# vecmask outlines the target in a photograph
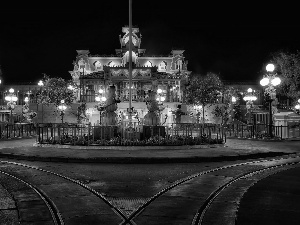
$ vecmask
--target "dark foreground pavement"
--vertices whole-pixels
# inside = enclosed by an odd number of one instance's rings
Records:
[[[67,162],[72,162],[123,163],[173,163],[180,162],[184,163],[191,162],[220,161],[240,160],[267,157],[272,157],[287,154],[296,153],[300,153],[300,141],[292,141],[270,142],[246,140],[234,139],[228,139],[225,145],[209,145],[187,146],[122,146],[118,147],[114,146],[76,146],[66,145],[62,146],[58,145],[40,145],[36,144],[35,139],[15,139],[17,140],[0,141],[0,157],[5,158],[12,158],[26,160],[46,161]]]
[[[237,225],[277,225],[282,224],[295,225],[300,223],[300,168],[294,168],[273,175],[261,180],[249,189],[242,198],[237,215]]]

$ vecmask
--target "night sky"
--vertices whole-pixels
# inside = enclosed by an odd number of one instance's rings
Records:
[[[138,26],[143,37],[141,47],[146,49],[146,54],[163,55],[169,54],[173,47],[186,49],[184,55],[189,62],[188,69],[196,73],[214,72],[220,75],[223,80],[247,80],[256,81],[262,76],[264,67],[270,58],[270,53],[281,50],[294,52],[300,48],[300,26],[295,6],[289,5],[263,4],[255,4],[249,1],[240,1],[239,5],[233,4],[205,3],[197,4],[198,1],[141,1],[133,0],[133,25]],[[56,5],[28,5],[22,8],[18,5],[0,8],[1,29],[0,34],[0,61],[3,83],[8,84],[31,82],[35,83],[42,78],[42,72],[54,77],[72,78],[68,72],[73,69],[72,63],[77,55],[76,50],[81,49],[88,49],[93,54],[114,54],[116,48],[120,47],[118,36],[122,34],[121,27],[128,24],[128,0],[122,1],[100,1],[96,4],[89,2],[74,3],[68,6]]]

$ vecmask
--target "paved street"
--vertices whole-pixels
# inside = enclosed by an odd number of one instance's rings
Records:
[[[287,224],[292,224],[299,219],[296,213],[300,208],[296,200],[292,205],[289,200],[297,197],[296,190],[300,188],[297,179],[299,172],[298,142],[267,142],[244,140],[228,140],[225,147],[194,149],[186,149],[190,154],[184,155],[184,149],[165,150],[159,149],[139,150],[135,149],[101,150],[40,147],[32,147],[33,140],[25,140],[1,142],[0,153],[10,153],[27,155],[40,154],[50,155],[59,157],[71,151],[78,157],[80,150],[87,151],[79,157],[85,158],[90,152],[92,156],[109,157],[113,153],[120,153],[122,157],[128,157],[129,152],[134,157],[146,157],[150,155],[154,162],[134,164],[124,163],[97,163],[45,162],[33,160],[6,158],[2,156],[0,166],[0,206],[1,224],[16,224],[20,221],[25,224],[53,224],[53,221],[62,221],[66,224],[234,224],[237,220],[238,224],[285,224],[280,220],[273,220],[269,223],[266,218],[270,215],[283,213],[290,216]],[[207,157],[211,160],[195,163],[156,163],[154,157],[194,157],[193,153],[202,157]],[[213,160],[227,154],[234,156],[236,160],[226,161]],[[264,158],[252,158],[253,153],[264,153]],[[248,153],[250,158],[241,159],[237,156]],[[286,153],[278,156],[267,155],[271,152]],[[269,184],[278,181],[273,190]],[[252,223],[248,223],[249,217],[257,219]],[[209,199],[213,193],[217,194],[214,199]],[[256,208],[257,215],[251,208]],[[290,185],[295,188],[289,190]],[[223,185],[224,189],[218,190]],[[263,194],[268,190],[268,195]],[[258,223],[263,216],[262,222]],[[263,211],[259,209],[269,209]]]

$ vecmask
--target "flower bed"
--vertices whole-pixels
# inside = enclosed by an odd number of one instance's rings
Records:
[[[178,135],[162,137],[158,136],[151,137],[148,139],[143,140],[135,139],[126,139],[119,137],[115,137],[109,140],[101,139],[103,140],[93,140],[91,136],[89,137],[85,135],[81,136],[71,136],[65,135],[61,136],[59,140],[54,140],[51,138],[44,140],[39,143],[44,144],[64,144],[84,146],[92,145],[93,146],[175,146],[192,145],[215,144],[222,144],[224,140],[220,139],[214,139],[208,138],[205,134],[199,137],[185,136],[180,136]]]

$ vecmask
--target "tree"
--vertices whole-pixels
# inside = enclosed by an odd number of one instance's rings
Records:
[[[43,81],[44,85],[37,99],[39,104],[43,104],[47,105],[51,104],[55,104],[56,107],[60,105],[61,104],[61,100],[64,100],[66,105],[70,105],[76,98],[75,91],[77,86],[76,85],[72,80],[68,81],[67,81],[62,78],[50,78],[49,76],[45,75]],[[74,88],[75,89],[70,89],[70,85]]]
[[[204,107],[209,104],[216,103],[221,94],[224,86],[218,75],[217,75],[213,73],[208,73],[207,75],[203,76],[192,76],[189,84],[186,89],[186,101],[188,104],[201,105],[202,105],[203,124],[205,122],[204,113]]]
[[[235,97],[235,101],[238,99],[237,95],[238,97],[239,90],[233,87],[225,87],[225,85],[222,91],[222,104],[216,106],[212,113],[217,117],[220,117],[221,119],[221,123],[222,125],[227,124],[231,117],[231,119],[235,118],[235,104],[232,100],[233,97]]]
[[[278,87],[277,89],[280,94],[295,101],[296,100],[300,97],[300,52],[297,51],[296,53],[290,53],[281,51],[279,52],[273,53],[272,56],[273,57],[272,61],[276,66],[276,71],[277,73],[280,77],[282,82],[281,83]]]

